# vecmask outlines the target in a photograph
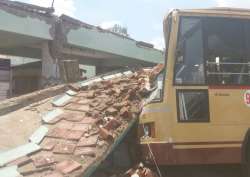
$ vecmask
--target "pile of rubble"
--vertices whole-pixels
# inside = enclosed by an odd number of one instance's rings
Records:
[[[87,170],[93,164],[103,158],[112,145],[128,126],[132,120],[136,120],[140,113],[145,99],[152,92],[151,83],[163,68],[163,65],[159,65],[151,69],[142,69],[135,72],[130,72],[114,77],[103,79],[96,79],[91,81],[87,81],[81,84],[74,84],[69,86],[70,89],[65,94],[52,99],[53,110],[47,113],[42,115],[42,124],[30,138],[30,143],[24,147],[19,147],[19,154],[18,159],[9,157],[17,151],[7,152],[0,156],[0,164],[6,172],[12,168],[16,168],[17,176],[34,177],[59,177],[84,176]]]

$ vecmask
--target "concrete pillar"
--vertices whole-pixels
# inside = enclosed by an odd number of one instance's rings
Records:
[[[60,83],[60,75],[59,68],[58,59],[53,58],[50,53],[48,42],[44,42],[42,45],[42,74],[40,83],[40,87],[43,88],[47,86],[54,85]]]

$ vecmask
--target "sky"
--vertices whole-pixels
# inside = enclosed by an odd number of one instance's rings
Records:
[[[157,48],[160,49],[164,48],[163,32],[162,28],[162,24],[164,16],[172,9],[178,9],[220,7],[235,7],[250,8],[250,0],[54,0],[55,13],[58,15],[65,14],[78,19],[82,21],[87,23],[105,28],[111,27],[115,24],[119,24],[123,26],[127,27],[129,36],[139,41],[143,41],[151,43]],[[18,0],[20,1],[46,7],[50,7],[53,0]]]

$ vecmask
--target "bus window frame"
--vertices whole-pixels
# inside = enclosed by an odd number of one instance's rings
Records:
[[[177,37],[176,41],[177,39],[177,44],[175,50],[175,55],[174,59],[175,57],[173,72],[174,70],[173,79],[173,86],[206,86],[208,85],[207,80],[206,71],[207,73],[207,68],[205,67],[206,65],[206,61],[205,57],[203,60],[204,70],[204,84],[197,84],[193,83],[195,84],[183,83],[177,83],[176,80],[177,58],[177,48],[179,43],[181,31],[181,23],[183,18],[185,18],[200,19],[201,21],[201,28],[203,28],[202,18],[205,18],[203,17],[192,16],[188,15],[190,16],[180,16],[179,19],[178,26],[178,30],[177,34],[178,33]],[[203,46],[205,46],[205,39],[204,34],[202,31]],[[205,54],[205,49],[204,52]]]
[[[209,98],[209,93],[207,89],[176,89],[176,101],[177,115],[177,119],[178,123],[210,123],[211,121],[210,113]],[[179,98],[179,93],[183,92],[181,93],[186,92],[202,92],[206,93],[207,97],[208,111],[208,119],[200,120],[182,120],[180,119],[180,115]]]
[[[177,49],[180,38],[181,28],[181,23],[183,18],[187,18],[200,19],[201,21],[201,27],[204,28],[203,23],[204,25],[203,21],[204,19],[213,18],[227,19],[231,19],[230,17],[220,16],[219,17],[207,16],[184,15],[179,17],[178,26],[177,44],[175,49],[174,66],[173,70],[174,72],[172,82],[174,87],[175,86],[210,86],[208,85],[217,86],[234,86],[238,87],[245,86],[250,86],[250,82],[249,84],[234,84],[236,83],[231,84],[229,83],[225,84],[209,83],[208,80],[209,75],[208,77],[207,71],[208,69],[206,65],[207,57],[206,50],[205,50],[207,47],[206,38],[204,32],[202,33],[204,50],[204,57],[203,61],[204,69],[204,84],[199,84],[193,83],[195,84],[183,83],[177,83],[176,81],[177,57]],[[236,19],[241,20],[249,23],[250,26],[250,19],[238,18],[233,18]]]
[[[169,13],[166,19],[166,23],[164,23],[164,27],[166,25],[167,28],[166,29],[164,32],[165,44],[164,57],[165,59],[164,64],[164,68],[159,74],[159,75],[163,73],[162,89],[161,98],[159,99],[154,99],[152,100],[147,104],[160,103],[164,101],[165,91],[165,86],[167,70],[168,53],[170,39],[172,36],[171,37],[172,31],[173,15],[172,11],[171,13]]]

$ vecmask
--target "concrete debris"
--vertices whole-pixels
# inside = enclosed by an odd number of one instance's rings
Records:
[[[163,67],[159,66],[148,70],[141,69],[135,72],[130,71],[87,81],[80,84],[72,84],[68,86],[69,90],[64,94],[52,99],[51,105],[53,110],[46,114],[42,114],[43,129],[40,134],[39,128],[32,138],[35,143],[40,143],[40,147],[33,143],[9,153],[4,153],[0,154],[0,165],[6,167],[6,164],[17,160],[16,164],[20,173],[25,177],[35,174],[42,177],[60,177],[65,176],[69,177],[78,176],[84,176],[85,171],[95,162],[97,161],[108,152],[118,138],[126,129],[131,121],[137,119],[141,111],[141,108],[147,96],[151,92],[147,85],[151,82],[150,78],[155,78],[159,73]],[[130,176],[135,174],[141,177],[156,177],[148,169],[143,167],[133,171]],[[18,164],[18,159],[24,157]]]

